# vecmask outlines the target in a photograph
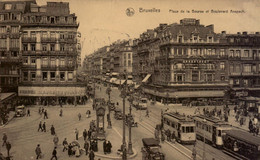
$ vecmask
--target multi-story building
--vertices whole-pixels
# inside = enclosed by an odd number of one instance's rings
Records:
[[[22,83],[19,87],[19,96],[26,97],[31,97],[32,101],[46,104],[53,103],[64,102],[74,103],[78,99],[85,94],[85,89],[77,81],[76,74],[79,51],[77,48],[77,33],[78,26],[76,14],[71,14],[69,8],[69,3],[57,2],[47,2],[48,5],[38,6],[34,0],[27,6],[27,10],[21,15],[22,43],[22,59],[23,63],[22,72]]]
[[[18,2],[8,1],[0,2],[0,44],[0,87],[3,92],[17,92],[19,81],[20,83],[21,67],[22,63],[21,62],[21,49],[22,51],[21,42],[21,28],[22,14],[25,12],[29,2]]]
[[[259,64],[260,56],[260,35],[258,31],[254,34],[249,34],[246,32],[241,33],[239,32],[236,34],[230,34],[226,35],[228,46],[228,51],[229,73],[229,83],[231,87],[235,92],[237,96],[254,96],[258,97],[260,92],[260,62]]]
[[[144,85],[143,90],[144,92],[158,100],[176,101],[176,100],[204,98],[220,98],[224,96],[224,91],[228,88],[227,53],[227,48],[222,37],[222,35],[214,33],[213,25],[205,26],[200,24],[199,20],[193,19],[182,19],[179,25],[175,23],[164,27],[162,31],[157,33],[160,43],[160,55],[155,58],[155,69],[153,75],[152,83]]]

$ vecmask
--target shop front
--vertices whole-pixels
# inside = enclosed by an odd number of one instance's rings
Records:
[[[29,100],[31,101],[30,104],[39,105],[61,105],[65,104],[71,105],[84,104],[86,100],[86,88],[82,86],[60,86],[56,87],[52,86],[19,86],[18,90],[18,94],[24,101]]]

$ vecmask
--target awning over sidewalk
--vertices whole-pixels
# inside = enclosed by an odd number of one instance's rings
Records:
[[[17,94],[15,92],[12,92],[8,93],[0,93],[0,101],[1,103],[7,100],[16,96]]]
[[[108,81],[111,83],[115,83],[117,79],[118,78],[112,78]]]
[[[158,91],[145,88],[144,87],[144,92],[157,96],[161,97],[170,98],[198,98],[215,97],[223,97],[224,95],[224,91],[218,91],[220,90],[212,91],[185,91],[169,92],[158,92]]]
[[[151,76],[151,74],[147,74],[146,76],[142,81],[143,83],[147,82],[147,81]]]
[[[133,81],[131,80],[127,80],[127,84],[133,84]]]
[[[136,84],[134,87],[134,89],[137,89],[141,86]]]

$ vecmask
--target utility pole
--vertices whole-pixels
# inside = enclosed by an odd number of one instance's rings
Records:
[[[106,90],[106,94],[107,92],[109,100],[108,103],[108,117],[107,115],[108,127],[106,128],[112,128],[111,121],[110,112],[111,110],[110,109],[111,105],[110,96],[112,89],[111,91],[110,84]]]

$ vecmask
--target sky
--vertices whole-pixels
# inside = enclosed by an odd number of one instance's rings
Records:
[[[215,33],[219,33],[224,30],[228,33],[234,33],[246,31],[251,32],[256,32],[260,31],[260,0],[37,0],[37,4],[44,5],[47,1],[70,2],[70,9],[71,13],[75,13],[80,24],[79,31],[82,35],[81,39],[83,47],[81,55],[83,60],[85,56],[90,54],[99,48],[110,44],[119,39],[133,39],[138,38],[140,34],[144,32],[148,29],[156,28],[161,23],[165,23],[169,24],[174,23],[179,23],[180,20],[184,18],[193,18],[200,19],[200,23],[204,25],[214,24]],[[126,16],[126,8],[132,8],[136,12],[131,16]],[[158,12],[141,12],[140,8],[156,10]],[[211,10],[215,10],[228,11],[228,13],[212,13]],[[180,13],[182,9],[185,13]],[[241,11],[239,12],[230,12],[233,11]],[[177,13],[171,11],[179,11]]]

